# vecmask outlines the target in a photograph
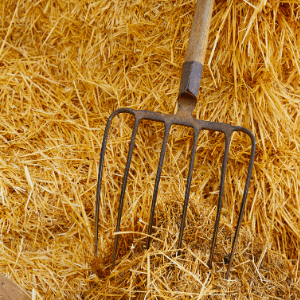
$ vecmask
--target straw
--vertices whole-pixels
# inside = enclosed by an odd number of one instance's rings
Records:
[[[163,124],[145,121],[140,124],[130,170],[121,225],[121,235],[116,266],[110,264],[122,179],[134,119],[126,114],[115,118],[111,127],[105,160],[100,209],[99,242],[99,258],[93,258],[93,241],[95,198],[99,158],[105,125],[110,114],[117,108],[128,107],[172,114],[177,110],[176,99],[196,1],[168,0],[71,1],[3,1],[1,5],[0,56],[0,191],[1,219],[0,272],[40,299],[300,299],[299,279],[300,219],[300,146],[300,93],[299,86],[300,6],[298,1],[253,0],[219,0],[215,3],[200,94],[194,114],[196,118],[211,121],[224,122],[249,128],[256,136],[257,150],[252,178],[238,244],[229,281],[225,280],[226,265],[223,259],[230,251],[242,195],[250,152],[250,140],[243,134],[235,133],[232,139],[227,171],[222,213],[214,262],[212,270],[206,267],[213,231],[225,137],[219,133],[203,132],[199,138],[183,243],[183,256],[175,256],[193,134],[190,129],[178,126],[172,127],[162,173],[155,215],[153,239],[149,250],[145,250],[149,210],[164,130]]]

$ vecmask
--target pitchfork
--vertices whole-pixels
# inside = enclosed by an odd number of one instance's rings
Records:
[[[105,130],[102,145],[99,168],[97,190],[95,214],[95,234],[94,238],[95,254],[96,258],[98,254],[98,231],[101,184],[105,152],[110,125],[114,117],[121,113],[128,113],[134,115],[135,119],[125,170],[119,203],[118,217],[117,219],[116,232],[120,232],[120,227],[123,204],[128,175],[136,136],[140,122],[145,119],[164,123],[165,128],[164,137],[155,183],[148,230],[147,249],[149,249],[154,215],[160,178],[166,149],[169,132],[172,125],[181,125],[193,128],[193,142],[185,195],[181,225],[178,240],[178,249],[182,249],[182,241],[185,223],[194,163],[196,151],[196,147],[197,139],[201,130],[219,131],[225,134],[225,146],[224,157],[222,165],[220,187],[216,218],[208,266],[212,267],[213,258],[220,218],[225,179],[225,174],[229,151],[231,134],[236,131],[241,131],[247,134],[251,140],[251,151],[247,176],[238,220],[228,264],[226,275],[227,280],[232,263],[246,201],[253,166],[255,153],[255,138],[251,131],[243,127],[235,126],[228,124],[198,120],[193,117],[193,110],[196,104],[201,80],[211,18],[213,7],[213,0],[198,0],[195,10],[185,61],[183,66],[178,98],[178,113],[174,115],[168,115],[156,112],[142,110],[138,111],[130,108],[122,108],[117,110],[110,115]],[[114,246],[112,258],[112,263],[115,264],[119,237],[117,233],[114,239]]]

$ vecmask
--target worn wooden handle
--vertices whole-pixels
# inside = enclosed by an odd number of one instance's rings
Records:
[[[195,100],[196,100],[200,86],[207,43],[208,41],[208,36],[213,7],[214,0],[198,0],[196,5],[193,22],[189,39],[189,42],[185,59],[185,63],[183,65],[180,85],[179,92],[179,98],[182,95],[187,95],[191,96]]]
[[[203,65],[204,63],[205,55],[207,44],[210,25],[211,18],[213,9],[214,0],[198,0],[196,4],[195,12],[190,35],[189,40],[188,46],[185,59],[185,62],[189,62],[194,61],[199,63]]]

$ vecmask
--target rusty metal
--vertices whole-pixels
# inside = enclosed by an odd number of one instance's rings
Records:
[[[138,111],[130,108],[122,108],[112,113],[108,120],[104,133],[100,158],[96,199],[95,220],[95,231],[94,244],[95,258],[98,254],[98,235],[99,213],[102,174],[106,147],[109,129],[113,118],[120,113],[127,113],[132,114],[135,118],[135,122],[131,139],[120,197],[118,215],[117,219],[116,232],[120,232],[120,227],[123,204],[131,159],[136,135],[140,122],[145,119],[164,123],[165,129],[164,137],[155,183],[152,201],[148,231],[149,236],[147,240],[147,249],[149,248],[151,239],[153,221],[159,184],[167,143],[169,132],[172,125],[179,125],[191,127],[194,131],[193,144],[183,207],[183,215],[178,240],[178,249],[182,249],[182,242],[185,224],[193,168],[195,159],[197,138],[202,130],[220,131],[225,134],[225,150],[221,173],[220,189],[217,210],[216,219],[208,264],[211,268],[215,248],[220,218],[225,180],[225,174],[229,151],[230,143],[230,138],[233,132],[238,131],[244,132],[250,137],[252,145],[248,170],[237,226],[230,255],[226,257],[228,261],[228,266],[226,276],[228,278],[233,259],[246,201],[254,161],[255,151],[255,138],[251,131],[246,128],[223,123],[210,122],[193,118],[193,110],[195,106],[200,85],[203,67],[201,63],[194,61],[184,63],[183,67],[178,99],[178,112],[174,115],[168,115],[156,112],[142,110]],[[116,233],[114,241],[114,246],[112,258],[113,265],[115,264],[119,237]]]
[[[179,95],[182,95],[187,93],[192,95],[196,98],[199,91],[201,79],[202,77],[203,67],[201,63],[193,61],[189,62],[186,62],[183,64],[182,71],[180,86],[179,91]]]

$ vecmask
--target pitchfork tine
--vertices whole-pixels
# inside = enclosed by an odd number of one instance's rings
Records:
[[[163,163],[164,158],[166,150],[167,143],[169,131],[170,131],[171,124],[166,124],[165,122],[165,130],[163,144],[160,156],[160,158],[156,177],[155,184],[152,201],[150,217],[148,231],[147,245],[147,249],[149,249],[150,245],[152,230],[153,221],[155,208],[157,197],[158,190],[161,174]]]
[[[251,131],[245,128],[240,128],[236,130],[239,130],[245,132],[251,139],[251,152],[249,164],[248,172],[245,185],[244,192],[242,200],[241,207],[234,239],[230,256],[227,270],[225,278],[228,279],[233,259],[234,253],[234,252],[238,238],[240,228],[246,201],[252,172],[254,161],[256,144],[254,135]]]
[[[186,188],[185,199],[183,208],[183,212],[181,224],[180,231],[178,239],[178,249],[182,249],[182,243],[183,233],[185,225],[186,215],[189,197],[191,181],[192,179],[193,170],[195,157],[197,145],[197,141],[200,130],[198,130],[194,129],[194,133],[192,151],[188,175]],[[178,251],[178,255],[180,255],[180,251]]]
[[[221,175],[220,191],[219,194],[218,205],[216,219],[215,223],[213,236],[211,248],[209,262],[208,260],[208,265],[211,269],[212,266],[212,262],[214,253],[214,248],[215,248],[218,230],[222,205],[222,200],[224,189],[225,177],[226,171],[226,167],[228,158],[230,143],[230,135],[225,134],[225,148],[223,161]]]
[[[119,202],[118,218],[117,219],[116,232],[117,234],[120,230],[121,216],[122,216],[123,202],[125,194],[126,187],[129,170],[133,151],[135,139],[138,128],[138,127],[140,120],[136,118],[134,128],[132,134],[129,151],[128,153],[127,160],[122,187],[121,194]],[[120,235],[116,234],[114,240],[114,245],[112,263],[115,264],[117,251],[119,236]]]
[[[106,126],[103,138],[101,151],[100,158],[98,174],[97,191],[96,196],[95,217],[95,223],[94,244],[94,254],[96,258],[98,254],[98,234],[99,214],[100,203],[101,185],[102,177],[104,161],[105,152],[107,141],[109,130],[110,125],[113,118],[117,113],[113,113],[109,118],[107,123]]]

